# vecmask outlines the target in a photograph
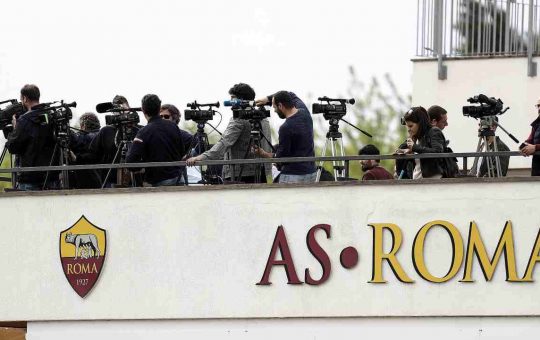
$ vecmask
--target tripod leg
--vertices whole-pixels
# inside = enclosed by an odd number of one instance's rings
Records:
[[[501,177],[503,176],[501,167],[500,158],[499,156],[495,156],[495,163],[496,177]],[[497,141],[496,137],[494,137],[493,148],[494,152],[498,152]]]
[[[477,177],[478,177],[479,173],[478,167],[478,163],[480,156],[475,156],[472,167],[471,168],[468,173],[469,175],[473,175]],[[479,137],[479,139],[478,144],[476,149],[476,153],[480,153],[481,152],[483,147],[482,145],[482,141],[483,141],[482,137]]]
[[[321,160],[318,165],[317,168],[316,182],[319,182],[320,180],[321,175],[324,162]],[[328,146],[329,139],[327,138],[323,147],[323,150],[321,155],[322,157],[326,156],[327,144]]]
[[[56,142],[54,149],[53,148],[53,153],[50,161],[49,166],[52,166],[52,164],[54,160],[58,147],[58,145]],[[49,175],[49,171],[47,171],[46,174],[45,180],[43,184],[42,190],[46,190],[45,189],[47,185]]]
[[[105,178],[104,179],[102,183],[102,189],[104,188],[110,175],[112,168],[109,168]],[[122,148],[122,146],[121,144],[118,148],[116,153],[113,159],[112,164],[115,164],[118,157]]]

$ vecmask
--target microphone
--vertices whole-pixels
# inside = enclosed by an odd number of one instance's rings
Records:
[[[111,102],[107,102],[103,103],[100,103],[96,105],[96,111],[99,113],[103,113],[107,112],[115,107],[115,105]]]
[[[248,101],[246,101],[238,99],[230,99],[232,100],[228,100],[224,101],[224,106],[227,107],[243,105],[248,104],[249,106],[250,102]],[[251,103],[253,103],[252,101]]]

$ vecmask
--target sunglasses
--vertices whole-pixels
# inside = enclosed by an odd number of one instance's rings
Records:
[[[160,118],[168,119],[172,116],[165,114],[163,115],[159,115],[162,117]]]

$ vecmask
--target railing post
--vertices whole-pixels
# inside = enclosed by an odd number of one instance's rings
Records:
[[[434,23],[433,27],[434,45],[434,53],[436,54],[438,62],[438,80],[447,80],[447,66],[443,64],[443,42],[444,8],[444,0],[434,0]]]
[[[533,49],[535,33],[534,30],[534,22],[535,0],[529,0],[529,7],[528,34],[527,50],[528,60],[528,77],[537,77],[537,63],[533,62]]]

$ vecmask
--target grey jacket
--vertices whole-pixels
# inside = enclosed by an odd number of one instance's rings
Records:
[[[251,124],[246,120],[231,118],[228,125],[221,138],[212,148],[201,155],[203,160],[217,160],[222,159],[226,160],[239,159],[254,159],[254,154],[249,150],[246,157],[246,151],[249,146],[251,134]],[[237,165],[233,166],[225,165],[223,168],[223,179],[238,179],[240,172],[242,177],[255,175],[256,168],[256,164],[247,164],[245,165]],[[261,123],[264,136],[271,142],[271,137],[269,121],[265,118]],[[265,138],[261,136],[261,146],[266,152],[271,152],[271,148],[269,143]],[[266,176],[271,175],[271,164],[265,163],[265,170]]]

